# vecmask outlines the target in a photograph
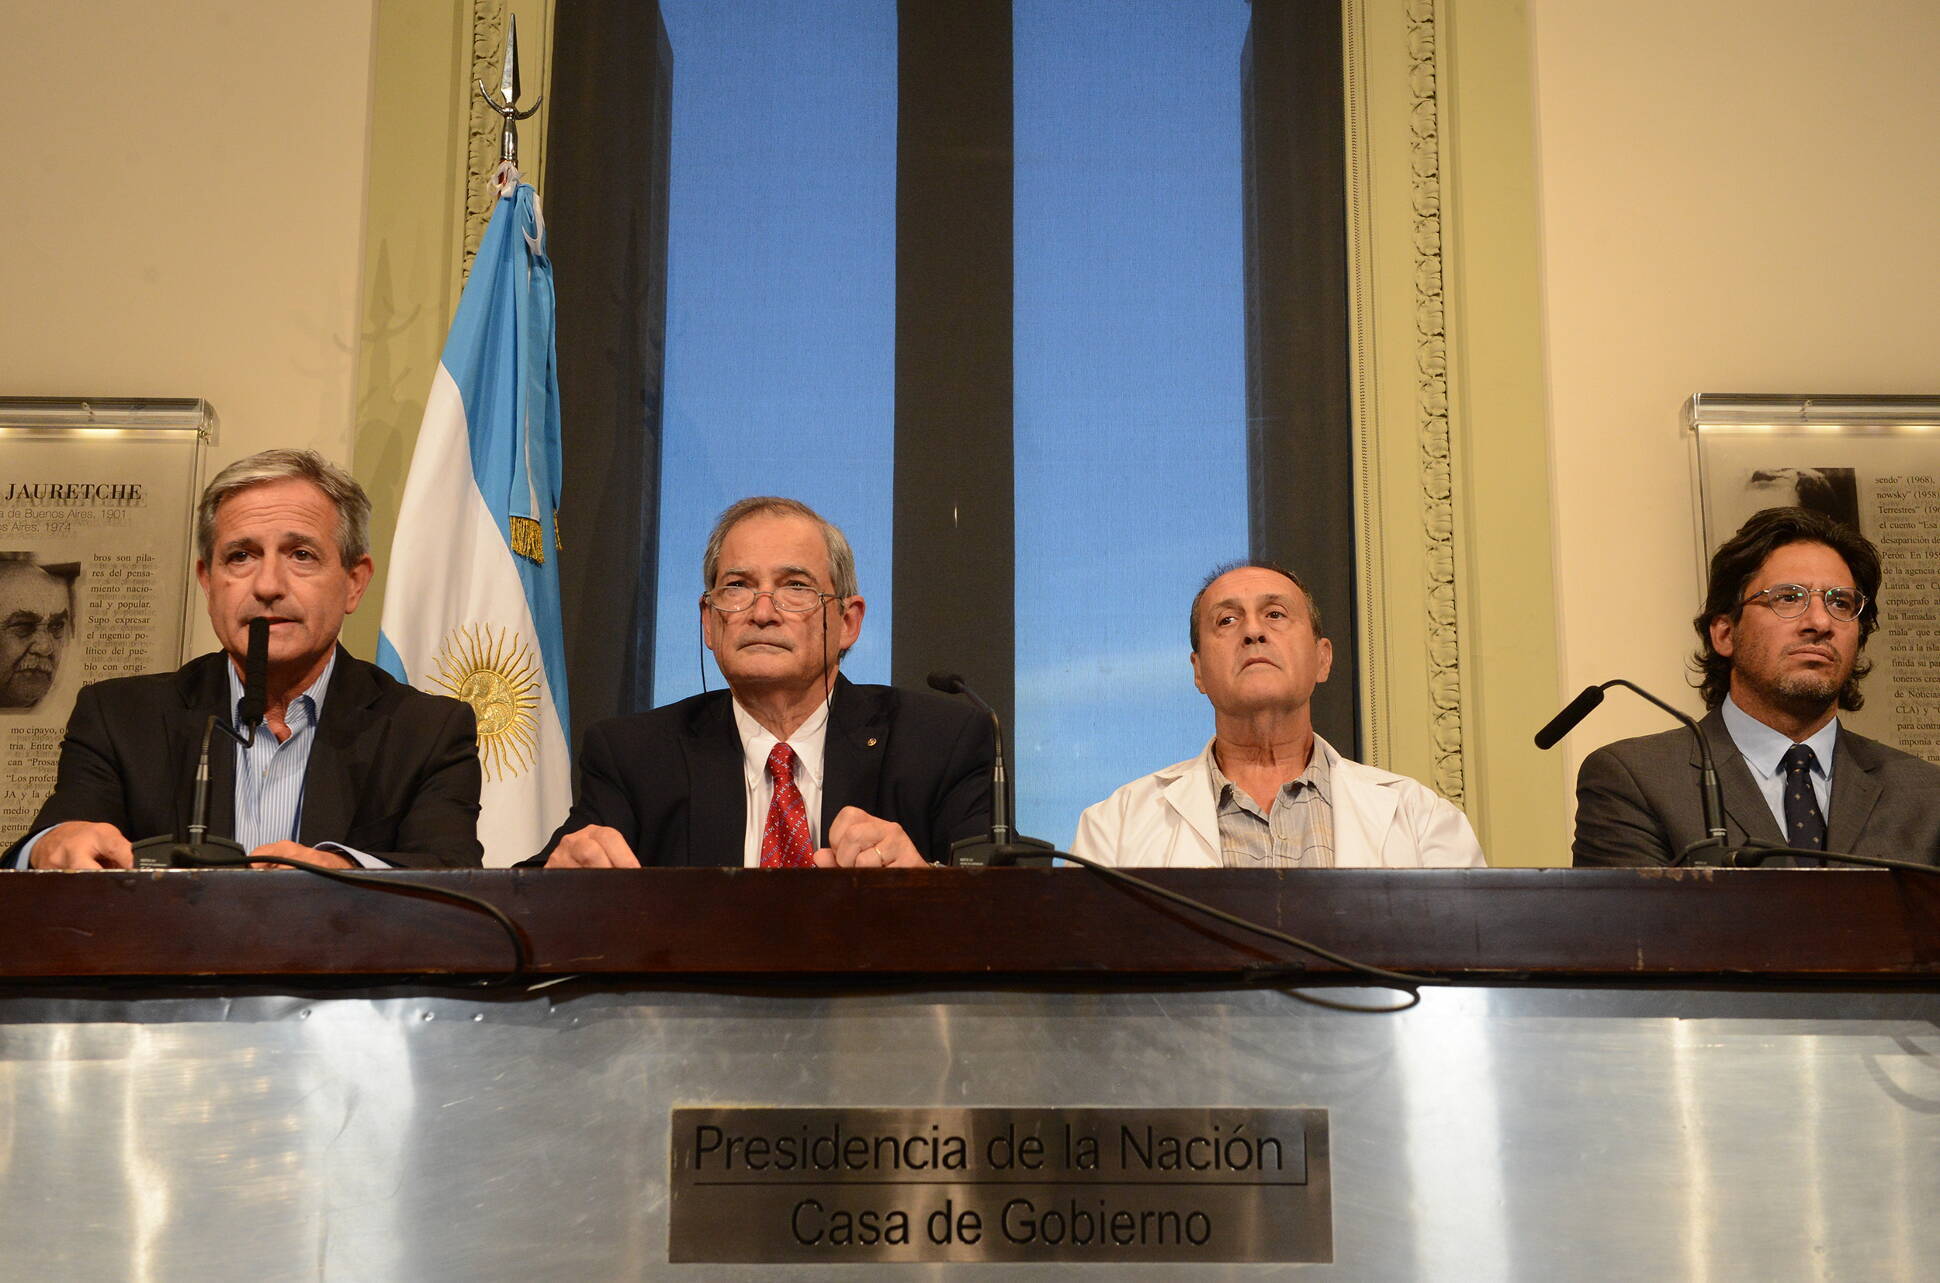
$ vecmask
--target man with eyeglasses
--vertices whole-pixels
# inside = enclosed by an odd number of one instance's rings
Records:
[[[1752,838],[1804,848],[1934,862],[1940,847],[1940,767],[1841,728],[1836,712],[1861,708],[1865,641],[1876,628],[1880,562],[1875,546],[1848,526],[1804,507],[1758,511],[1712,557],[1704,611],[1693,621],[1701,642],[1693,660],[1708,713],[1699,723],[1716,763],[1731,844]],[[1579,772],[1574,863],[1579,866],[1663,865],[1704,836],[1698,752],[1687,728],[1608,744],[1586,758]],[[1768,860],[1770,865],[1824,863],[1805,857]]]
[[[859,636],[864,614],[850,545],[840,530],[798,501],[767,496],[741,500],[720,515],[705,549],[699,610],[702,636],[729,686],[644,713],[607,720],[591,727],[581,744],[579,798],[564,824],[532,864],[556,867],[721,866],[768,867],[919,867],[946,858],[952,841],[984,832],[989,821],[992,725],[968,705],[933,694],[850,682],[838,673],[839,662]]]

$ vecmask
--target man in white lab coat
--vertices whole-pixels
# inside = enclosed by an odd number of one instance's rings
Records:
[[[1215,734],[1203,753],[1133,781],[1083,812],[1073,847],[1075,854],[1103,863],[1125,866],[1276,868],[1281,867],[1481,867],[1486,861],[1463,812],[1414,779],[1345,759],[1312,730],[1311,699],[1315,686],[1330,675],[1332,651],[1311,596],[1296,575],[1275,565],[1247,562],[1215,570],[1193,601],[1190,626],[1195,684],[1214,706]]]

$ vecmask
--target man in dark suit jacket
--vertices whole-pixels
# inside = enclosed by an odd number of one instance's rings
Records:
[[[1699,790],[1700,754],[1688,728],[1620,741],[1596,751],[1585,760],[1578,775],[1575,862],[1578,867],[1662,864],[1706,836]],[[1940,768],[1891,747],[1842,729],[1836,736],[1825,850],[1933,863],[1940,846]],[[1783,845],[1787,840],[1720,714],[1716,711],[1699,720],[1717,767],[1730,845],[1736,847],[1751,839]],[[1797,863],[1792,857],[1773,857],[1770,866]],[[1714,854],[1700,854],[1693,863],[1714,861]]]
[[[481,781],[472,709],[463,702],[417,692],[345,653],[337,643],[343,618],[356,608],[373,569],[368,550],[368,500],[353,478],[312,452],[276,450],[238,460],[209,483],[198,506],[198,577],[221,650],[170,674],[115,679],[83,688],[69,721],[54,793],[5,863],[68,870],[130,867],[132,840],[181,832],[188,823],[194,764],[209,715],[236,719],[249,626],[258,617],[268,622],[267,708],[248,751],[220,734],[212,744],[208,818],[213,835],[235,834],[251,855],[291,858],[333,867],[478,865],[483,855],[475,834]]]
[[[1871,666],[1862,658],[1865,640],[1877,625],[1878,554],[1869,541],[1830,517],[1797,507],[1765,510],[1753,516],[1712,558],[1705,610],[1694,622],[1702,643],[1695,659],[1709,713],[1699,722],[1717,768],[1731,847],[1753,840],[1804,848],[1936,863],[1940,857],[1940,767],[1842,728],[1836,710],[1856,710],[1864,702],[1858,684]],[[1617,742],[1593,752],[1578,771],[1575,865],[1664,865],[1704,838],[1698,745],[1687,728]],[[1821,864],[1810,857],[1773,857],[1767,865]],[[1694,853],[1693,862],[1714,862],[1721,850],[1710,848]]]
[[[856,589],[853,555],[842,532],[797,501],[762,496],[736,503],[717,522],[703,560],[702,630],[730,688],[595,725],[585,735],[579,759],[580,788],[576,806],[535,862],[552,867],[723,866],[917,867],[947,858],[950,842],[987,831],[994,736],[989,718],[941,696],[849,682],[838,675],[839,660],[859,635],[865,604]]]
[[[597,723],[581,745],[579,799],[559,835],[593,824],[609,825],[644,862],[657,866],[742,866],[746,817],[742,745],[728,692],[712,692],[641,714]],[[917,851],[941,859],[954,839],[983,833],[989,824],[992,725],[972,709],[939,696],[876,685],[859,685],[837,676],[829,711],[820,812],[824,834],[846,807],[898,823]]]
[[[419,867],[478,866],[482,852],[475,834],[480,774],[472,710],[464,702],[421,693],[338,648],[309,757],[295,842],[313,848],[338,844],[391,865]],[[228,656],[219,652],[200,657],[174,673],[114,679],[84,687],[68,724],[55,792],[42,807],[29,831],[34,835],[70,820],[107,824],[133,840],[185,830],[191,814],[192,771],[208,715],[235,718],[229,701]],[[219,731],[212,747],[207,819],[212,834],[234,833],[236,754]]]

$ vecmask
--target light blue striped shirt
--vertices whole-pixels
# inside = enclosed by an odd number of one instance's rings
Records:
[[[292,734],[280,743],[265,723],[259,726],[248,748],[235,742],[234,837],[246,852],[276,841],[299,841],[306,774],[336,657],[334,649],[323,670],[309,688],[287,704],[284,721]],[[365,868],[389,869],[390,864],[335,841],[328,840],[315,843],[315,849],[342,854]],[[233,725],[240,726],[240,704],[244,686],[233,662],[226,665]]]
[[[317,680],[287,705],[285,720],[291,735],[280,743],[266,721],[257,728],[249,748],[235,742],[234,837],[246,852],[276,841],[297,841],[300,829],[304,781],[327,688],[335,663],[334,650]],[[233,662],[223,665],[228,678],[232,724],[239,727],[243,683]]]

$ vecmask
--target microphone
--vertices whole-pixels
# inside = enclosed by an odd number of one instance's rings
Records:
[[[135,869],[188,868],[244,865],[248,854],[231,838],[209,836],[207,818],[209,797],[211,742],[217,728],[247,748],[267,713],[268,619],[258,616],[249,621],[247,647],[244,659],[244,692],[238,704],[237,718],[244,730],[233,728],[218,715],[210,715],[205,722],[194,776],[190,820],[186,831],[146,838],[132,845]]]
[[[929,673],[928,684],[940,693],[964,695],[992,720],[994,743],[992,782],[991,828],[987,836],[958,839],[950,848],[951,862],[960,867],[998,867],[1013,864],[1021,857],[1043,857],[1056,849],[1048,842],[1015,834],[1011,823],[1012,805],[1005,762],[1001,721],[994,709],[971,689],[960,674],[942,671]]]
[[[244,667],[244,692],[238,708],[238,720],[247,738],[242,741],[246,747],[253,743],[254,733],[267,713],[267,677],[269,620],[260,616],[249,620],[248,639]]]
[[[207,812],[210,787],[210,756],[213,733],[219,728],[239,741],[243,739],[216,714],[210,714],[205,723],[194,780],[191,819],[184,836],[183,831],[151,837],[132,844],[133,867],[138,870],[242,866],[247,863],[247,852],[232,838],[208,835]]]
[[[1534,735],[1534,744],[1538,749],[1547,750],[1559,741],[1603,702],[1605,687],[1598,685],[1593,685],[1586,688],[1568,705]]]
[[[941,693],[964,695],[992,720],[994,737],[992,819],[989,840],[994,846],[1007,845],[1011,839],[1009,816],[1008,777],[1005,763],[1001,722],[994,709],[971,689],[960,674],[937,671],[929,674],[927,681],[931,688]]]
[[[1694,851],[1705,846],[1727,846],[1728,836],[1715,764],[1709,745],[1694,718],[1626,679],[1613,679],[1585,689],[1535,735],[1535,744],[1540,749],[1549,749],[1579,723],[1602,702],[1604,691],[1614,686],[1624,687],[1673,716],[1690,729],[1700,750],[1701,764],[1700,788],[1707,838],[1688,846],[1671,861],[1678,866]]]

